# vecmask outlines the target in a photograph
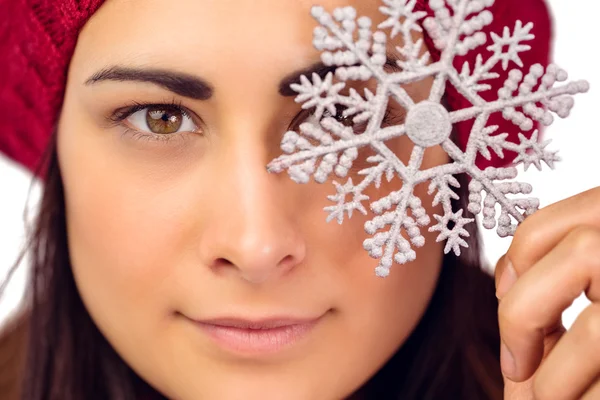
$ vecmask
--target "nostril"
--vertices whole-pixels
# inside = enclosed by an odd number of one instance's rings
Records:
[[[280,261],[279,266],[283,268],[293,265],[294,261],[294,257],[291,255],[287,255]]]
[[[223,267],[229,267],[234,265],[233,263],[225,258],[217,258],[213,263],[212,267],[216,269]]]

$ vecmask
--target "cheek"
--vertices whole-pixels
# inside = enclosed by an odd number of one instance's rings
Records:
[[[65,179],[68,220],[69,244],[74,271],[82,279],[97,279],[118,289],[117,294],[122,292],[134,298],[146,290],[160,288],[160,283],[169,273],[169,265],[175,262],[178,237],[177,230],[177,215],[165,211],[159,197],[150,197],[152,193],[146,193],[138,188],[124,187],[114,181],[106,182],[97,179],[95,188],[102,188],[98,194],[93,194],[85,183],[70,184],[69,180]]]
[[[360,382],[378,370],[397,350],[416,327],[428,305],[436,285],[442,262],[442,243],[436,242],[437,232],[429,233],[427,227],[421,227],[421,233],[425,238],[425,246],[415,249],[417,256],[415,261],[402,265],[394,263],[389,276],[385,279],[375,276],[375,269],[380,261],[370,257],[363,247],[363,241],[370,237],[365,231],[364,224],[375,215],[370,211],[365,215],[354,212],[351,218],[345,217],[341,225],[334,221],[325,224],[326,214],[322,208],[332,204],[325,199],[334,189],[329,182],[312,188],[312,209],[307,212],[312,226],[309,248],[314,248],[322,259],[317,261],[317,265],[327,265],[335,283],[331,290],[336,291],[336,298],[340,300],[337,316],[339,324],[335,336],[338,349],[351,349],[335,356],[341,358],[340,365],[356,365],[355,369],[349,369],[344,372],[352,375],[347,381]],[[372,202],[403,186],[396,176],[390,183],[383,179],[380,189],[372,187],[365,191]],[[420,198],[430,217],[441,212],[440,207],[431,207],[433,197],[427,194],[427,184],[415,187],[415,195]],[[394,150],[405,163],[409,159],[412,148],[408,140],[397,140]],[[432,165],[444,162],[444,157],[440,152],[432,151],[426,154],[425,164]],[[351,177],[354,183],[360,182],[361,176],[357,173],[369,163],[365,163],[354,170]]]
[[[155,318],[168,313],[168,304],[160,304],[167,297],[160,294],[165,291],[173,266],[177,264],[189,220],[186,208],[177,206],[176,200],[181,197],[174,185],[157,185],[161,175],[146,176],[124,164],[122,158],[113,157],[107,142],[95,142],[92,134],[88,135],[70,128],[59,135],[59,157],[63,177],[67,215],[68,242],[72,266],[78,288],[93,317],[115,322],[135,315],[144,318]]]
[[[340,381],[347,385],[351,382],[363,382],[378,371],[402,345],[418,324],[433,294],[441,266],[442,256],[442,247],[433,237],[426,235],[426,245],[417,251],[417,258],[414,262],[404,265],[394,265],[390,275],[386,278],[377,277],[374,270],[379,261],[371,258],[362,247],[362,241],[366,236],[362,221],[353,218],[345,221],[341,228],[328,227],[320,239],[319,250],[329,260],[319,265],[326,265],[335,270],[335,284],[330,290],[336,291],[337,309],[335,315],[335,329],[331,332],[330,343],[334,343],[331,357],[338,366],[352,365],[353,368],[340,368]]]

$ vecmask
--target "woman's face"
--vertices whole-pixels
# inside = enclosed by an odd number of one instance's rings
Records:
[[[355,214],[341,224],[326,221],[327,196],[336,193],[332,182],[297,184],[285,173],[269,174],[265,166],[282,152],[279,147],[283,134],[308,118],[309,111],[303,111],[280,84],[321,60],[312,45],[312,29],[317,25],[310,15],[311,0],[149,0],[139,1],[109,0],[82,30],[70,68],[66,95],[59,126],[59,156],[65,187],[69,248],[76,282],[89,314],[116,350],[135,371],[168,397],[176,399],[293,399],[342,398],[354,392],[396,352],[421,318],[434,289],[442,258],[441,246],[425,228],[426,245],[418,250],[416,262],[393,266],[390,276],[382,280],[373,273],[379,261],[369,257],[362,244],[367,237],[363,225],[372,215]],[[327,1],[320,2],[329,11],[347,3],[379,22],[378,1]],[[386,144],[407,163],[413,146],[402,137]],[[402,185],[397,178],[365,192],[374,200]],[[443,151],[433,147],[425,153],[425,167],[447,161]],[[426,97],[431,82],[426,80],[406,89],[416,101]],[[350,175],[357,183],[370,151],[362,149]],[[402,108],[394,103],[389,107],[394,124],[402,121]],[[424,187],[416,188],[427,208],[431,203]],[[137,103],[174,105],[130,108]],[[397,37],[387,45],[392,52],[401,39]]]

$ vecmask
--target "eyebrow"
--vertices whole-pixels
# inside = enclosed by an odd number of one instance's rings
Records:
[[[310,78],[314,72],[323,80],[329,72],[333,72],[339,67],[335,65],[331,66],[327,66],[321,62],[317,62],[311,66],[302,70],[294,72],[283,78],[279,85],[279,92],[282,96],[289,97],[299,94],[290,87],[291,84],[300,84],[300,79],[303,74]],[[384,66],[395,72],[399,72],[403,70],[398,66],[397,61],[399,59],[397,55],[392,53],[386,53],[386,60]],[[356,64],[357,66],[361,64]]]
[[[212,95],[214,90],[211,85],[204,80],[198,77],[183,73],[164,69],[146,69],[115,66],[104,69],[96,73],[86,80],[85,84],[89,85],[104,81],[118,81],[122,82],[126,81],[147,82],[157,85],[181,96],[199,100],[208,100]]]
[[[161,87],[181,96],[197,100],[209,100],[212,96],[215,89],[205,80],[196,76],[171,70],[151,68],[147,69],[118,66],[111,66],[98,71],[85,81],[86,86],[105,81],[132,82],[147,82]],[[302,75],[311,76],[314,72],[323,79],[330,72],[334,72],[338,66],[328,66],[321,62],[317,62],[309,67],[293,72],[284,77],[279,84],[279,95],[286,97],[292,97],[298,94],[289,86],[295,83],[299,84]],[[402,70],[397,64],[398,56],[388,52],[384,66],[394,71]]]

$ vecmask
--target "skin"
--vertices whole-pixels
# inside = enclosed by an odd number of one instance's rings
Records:
[[[82,30],[70,67],[58,138],[58,151],[65,189],[69,247],[76,283],[90,315],[114,348],[137,373],[171,399],[338,399],[350,396],[398,350],[421,318],[432,295],[441,265],[443,244],[435,241],[436,234],[422,230],[427,245],[417,250],[417,260],[406,267],[395,266],[387,279],[376,278],[374,269],[379,261],[370,258],[361,243],[367,238],[363,225],[372,215],[355,214],[341,225],[326,222],[327,195],[335,193],[331,183],[298,185],[285,174],[268,174],[266,164],[281,153],[280,138],[301,110],[292,97],[281,97],[277,88],[282,78],[319,60],[319,54],[312,46],[312,31],[316,24],[309,11],[312,2],[295,0],[171,0],[167,7],[162,0],[130,1],[108,0]],[[269,355],[244,355],[221,349],[190,320],[229,316],[256,318],[280,315],[322,318],[306,339],[289,349]],[[135,135],[123,134],[127,123],[107,126],[106,116],[132,102],[164,103],[174,99],[198,116],[198,129],[166,142],[135,139]],[[215,92],[209,100],[196,100],[176,95],[159,86],[143,83],[107,81],[85,84],[94,73],[113,65],[169,69],[200,77],[211,84]],[[376,2],[321,1],[327,11],[348,3],[377,22],[381,21]],[[412,147],[407,137],[387,142],[400,159],[407,163]],[[448,161],[441,148],[430,148],[425,155],[425,168]],[[375,199],[400,187],[397,179],[365,192]],[[427,96],[431,81],[425,80],[407,89],[416,101]],[[416,189],[430,215],[441,211],[432,207],[425,186]],[[368,152],[362,152],[350,175],[357,182]],[[399,37],[388,45],[399,45]]]
[[[313,23],[305,1],[185,0],[132,2],[113,0],[107,2],[82,31],[72,63],[59,128],[59,156],[65,187],[70,252],[75,279],[89,313],[116,350],[140,375],[171,399],[274,399],[345,398],[355,391],[399,348],[421,318],[431,296],[441,263],[441,246],[425,231],[426,243],[410,267],[395,268],[387,279],[376,278],[372,271],[377,263],[363,249],[365,215],[356,215],[341,226],[325,222],[326,196],[332,193],[331,185],[295,184],[285,175],[266,174],[265,165],[280,153],[280,137],[300,110],[296,103],[277,94],[278,82],[291,72],[312,65],[320,55],[310,46]],[[509,251],[496,268],[506,400],[593,399],[600,398],[600,305],[600,189],[594,189],[541,210],[519,226]],[[267,356],[245,356],[220,349],[187,319],[235,315],[249,318],[269,316],[274,313],[305,317],[323,316],[309,338],[290,350]],[[159,103],[174,99],[201,117],[198,131],[168,142],[134,140],[132,135],[123,135],[124,125],[107,127],[105,116],[133,101]],[[111,65],[172,69],[205,78],[215,88],[212,99],[200,101],[183,98],[151,84],[113,82],[85,85],[91,75]],[[560,315],[582,291],[593,302],[577,319],[568,333],[560,322]],[[412,145],[401,139],[388,142],[391,149],[406,163]],[[376,3],[355,1],[349,3],[377,21]],[[425,98],[431,82],[425,81],[407,89],[415,100]],[[426,151],[426,167],[447,161],[439,148]],[[367,192],[373,199],[398,187],[398,181]],[[361,153],[350,176],[365,166],[366,153]],[[422,188],[417,189],[424,205],[432,204]],[[342,4],[335,1],[320,1],[329,10]]]
[[[500,299],[499,312],[499,323],[503,346],[501,353],[503,370],[505,377],[505,398],[519,400],[591,400],[600,398],[600,238],[600,188],[596,188],[544,208],[527,219],[517,230],[511,246],[496,268],[497,294]],[[591,303],[577,318],[567,332],[561,322],[561,315],[583,291]]]

